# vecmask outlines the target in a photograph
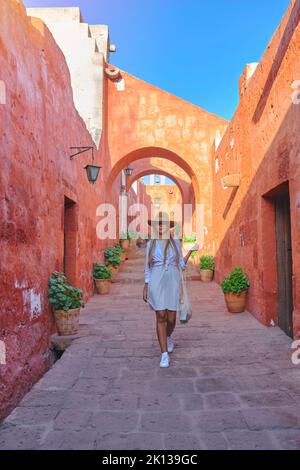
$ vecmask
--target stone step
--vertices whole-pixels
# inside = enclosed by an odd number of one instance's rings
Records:
[[[140,259],[136,259],[132,260],[126,260],[122,266],[126,267],[124,268],[135,267],[144,267],[145,265],[145,261],[144,259],[138,260]]]
[[[140,274],[144,272],[144,268],[143,266],[137,267],[139,268],[132,266],[134,267],[129,266],[131,267],[122,267],[119,269],[119,273],[125,274],[128,273],[128,275],[131,275],[135,273],[138,275],[136,276],[142,275]]]
[[[127,284],[138,283],[144,283],[144,277],[143,272],[137,273],[134,272],[120,271],[116,277],[115,280],[116,283],[120,283],[124,284],[129,283]]]

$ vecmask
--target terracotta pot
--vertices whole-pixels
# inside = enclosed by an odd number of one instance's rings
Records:
[[[119,270],[119,266],[108,265],[108,266],[110,269],[112,273],[112,278],[111,282],[115,282],[115,278]]]
[[[124,252],[120,254],[120,259],[123,263],[126,259],[126,253]]]
[[[120,240],[120,244],[123,249],[127,250],[129,247],[129,240],[125,239],[124,240]]]
[[[79,328],[79,324],[80,308],[75,308],[77,309],[72,309],[68,311],[60,310],[54,311],[55,320],[59,336],[66,336],[73,335],[77,334]]]
[[[200,269],[200,278],[202,282],[212,282],[214,275],[214,271],[210,269]]]
[[[247,291],[243,292],[239,294],[231,293],[224,293],[225,300],[227,307],[228,311],[231,313],[240,313],[244,312],[246,307],[246,303]]]
[[[105,279],[94,279],[97,293],[101,295],[108,294],[109,294],[111,285],[111,280]]]

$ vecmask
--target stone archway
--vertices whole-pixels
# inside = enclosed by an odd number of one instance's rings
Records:
[[[193,191],[188,175],[187,174],[185,179],[181,178],[179,174],[174,171],[173,172],[164,170],[165,169],[158,167],[160,166],[152,165],[149,161],[145,166],[145,163],[139,166],[137,163],[130,166],[133,168],[133,175],[127,179],[126,184],[126,192],[128,192],[131,187],[134,183],[136,181],[143,177],[148,175],[155,174],[161,175],[171,179],[179,189],[182,199],[182,204],[187,204],[190,202],[191,194]]]
[[[154,147],[146,147],[131,152],[120,159],[113,167],[109,175],[106,185],[106,190],[108,193],[112,190],[115,179],[120,175],[122,170],[144,160],[148,161],[150,167],[140,170],[139,174],[142,176],[146,174],[150,174],[154,172],[164,174],[174,180],[180,189],[182,196],[182,211],[181,215],[183,223],[187,232],[196,231],[196,204],[200,199],[200,190],[197,178],[193,170],[185,160],[170,150]],[[149,163],[152,159],[171,162],[188,177],[188,182],[180,181],[171,173]],[[127,183],[127,190],[138,177],[133,176],[130,185],[130,179]],[[186,207],[191,204],[191,208]],[[186,211],[183,210],[185,206]]]
[[[200,202],[200,190],[198,180],[191,166],[185,160],[175,153],[167,149],[162,148],[158,147],[147,147],[145,148],[137,149],[124,156],[118,160],[112,168],[107,180],[106,187],[107,192],[109,193],[117,176],[120,174],[123,169],[135,162],[147,158],[160,157],[161,159],[165,159],[175,163],[177,165],[189,175],[193,189],[194,196],[196,202]]]

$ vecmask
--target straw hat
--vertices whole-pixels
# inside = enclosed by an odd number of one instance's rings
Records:
[[[156,216],[155,219],[148,219],[148,225],[152,225],[156,226],[160,224],[165,224],[169,225],[170,228],[173,228],[175,224],[174,220],[170,220],[169,214],[165,212],[160,211]]]

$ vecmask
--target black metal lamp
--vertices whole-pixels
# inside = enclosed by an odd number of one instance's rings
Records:
[[[124,169],[125,174],[127,177],[131,177],[131,176],[133,172],[133,168],[128,167]]]
[[[92,164],[90,164],[84,167],[87,173],[88,180],[91,184],[95,184],[98,178],[100,171],[102,167],[100,166],[93,165],[94,159],[94,147],[88,146],[86,147],[69,147],[72,149],[77,149],[78,151],[74,154],[70,156],[70,159],[73,160],[75,156],[79,155],[87,151],[92,150]]]

